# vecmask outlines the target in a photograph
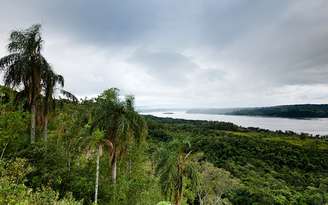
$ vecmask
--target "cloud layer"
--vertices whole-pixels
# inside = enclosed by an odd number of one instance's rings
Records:
[[[67,0],[47,1],[38,0],[24,1],[14,0],[8,1],[0,0],[2,7],[0,14],[0,56],[5,55],[8,36],[11,30],[18,28],[24,28],[36,23],[42,23],[45,42],[45,54],[56,70],[65,76],[67,89],[81,97],[98,95],[102,90],[111,87],[122,88],[123,93],[136,95],[137,105],[157,107],[220,107],[253,106],[298,103],[328,103],[328,26],[328,2],[324,0],[311,1],[305,0],[279,0],[275,1],[249,0],[201,0],[138,0],[103,0],[87,1]]]

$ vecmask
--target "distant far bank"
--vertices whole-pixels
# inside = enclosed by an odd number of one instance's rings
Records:
[[[186,112],[190,114],[204,114],[233,115],[256,116],[271,117],[294,118],[328,118],[328,104],[297,104],[295,105],[283,105],[266,107],[236,108],[212,108],[188,109]]]
[[[162,118],[180,119],[187,120],[215,121],[224,122],[229,122],[242,127],[247,128],[261,129],[274,131],[281,132],[292,132],[300,134],[305,132],[314,136],[328,136],[328,118],[306,118],[308,119],[300,118],[292,118],[270,117],[256,116],[236,115],[214,114],[187,113],[184,111],[175,111],[168,114],[165,112],[145,112],[140,114],[145,115],[150,115]]]

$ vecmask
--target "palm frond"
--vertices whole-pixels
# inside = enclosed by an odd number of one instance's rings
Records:
[[[5,71],[4,76],[4,82],[6,86],[12,87],[16,87],[20,85],[22,81],[24,81],[27,69],[25,63],[19,59],[20,60],[16,60],[15,63],[10,64]]]
[[[0,59],[0,70],[1,70],[5,69],[8,65],[9,66],[19,59],[19,54],[15,53],[11,53],[13,54],[10,54],[1,58]]]
[[[70,100],[76,103],[77,102],[79,101],[75,95],[70,92],[63,89],[61,89],[60,93],[61,91],[61,95],[62,94]]]
[[[128,95],[126,96],[125,97],[125,103],[124,103],[127,110],[134,111],[134,103],[135,99],[133,95]]]

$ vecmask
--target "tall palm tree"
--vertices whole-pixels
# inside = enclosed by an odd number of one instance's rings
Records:
[[[47,72],[51,69],[48,63],[41,53],[43,42],[40,31],[41,25],[36,24],[25,30],[19,30],[13,31],[10,35],[10,41],[8,45],[8,50],[10,54],[0,59],[0,68],[4,73],[4,81],[6,86],[21,88],[23,87],[25,93],[27,97],[29,106],[31,111],[31,143],[35,142],[36,121],[37,103],[40,97],[42,76],[42,73]]]
[[[64,87],[64,80],[63,76],[55,74],[52,70],[47,71],[42,74],[43,81],[44,95],[45,95],[43,99],[43,117],[44,121],[43,132],[44,140],[47,141],[48,135],[48,128],[47,130],[48,124],[48,115],[51,105],[54,105],[55,102],[53,96],[56,86],[57,85],[61,86],[59,87]]]
[[[79,144],[89,153],[96,152],[96,170],[95,187],[94,200],[94,204],[97,204],[98,202],[99,179],[100,163],[100,157],[102,156],[103,152],[104,151],[102,151],[105,144],[104,141],[104,132],[97,129],[95,130],[91,130],[92,132],[92,134],[83,138],[82,143]]]
[[[156,170],[157,175],[159,175],[163,193],[170,200],[176,205],[181,205],[183,197],[183,193],[185,185],[184,183],[186,178],[191,179],[191,187],[194,191],[197,189],[199,182],[197,170],[193,161],[193,155],[191,154],[190,147],[189,143],[184,143],[177,141],[173,141],[164,149],[160,150],[159,155],[159,161]]]
[[[93,127],[97,127],[101,129],[105,132],[106,137],[105,142],[109,149],[109,157],[111,168],[111,173],[112,181],[115,185],[117,176],[117,162],[122,155],[126,154],[129,144],[133,143],[134,141],[138,143],[144,140],[147,131],[145,122],[143,118],[135,111],[134,106],[134,98],[131,96],[126,96],[124,100],[120,100],[119,95],[119,89],[113,88],[103,92],[96,100],[97,105],[94,112],[94,120]]]

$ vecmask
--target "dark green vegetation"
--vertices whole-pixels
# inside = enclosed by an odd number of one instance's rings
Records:
[[[73,95],[65,91],[61,92],[66,98],[55,98],[56,86],[63,87],[64,78],[54,72],[41,54],[42,41],[38,25],[26,30],[13,32],[10,39],[9,50],[11,54],[0,59],[0,69],[5,73],[4,78],[6,86],[0,86],[0,204],[42,205],[46,204],[69,205],[87,204],[136,205],[173,204],[177,205],[188,204],[213,205],[218,204],[304,204],[322,205],[328,203],[328,142],[323,138],[311,138],[305,135],[297,135],[293,133],[271,132],[266,130],[241,128],[231,123],[166,119],[139,115],[135,110],[133,96],[120,97],[118,89],[113,88],[106,90],[96,98],[78,101]]]
[[[262,116],[275,117],[298,118],[327,118],[328,116],[328,104],[305,104],[303,105],[286,105],[269,107],[244,109],[238,111],[234,111],[227,114],[238,115]]]
[[[293,135],[262,130],[253,131],[238,127],[230,123],[199,121],[181,120],[166,118],[159,118],[147,116],[150,136],[154,139],[164,142],[169,141],[177,137],[186,138],[190,139],[193,152],[200,152],[204,153],[203,160],[213,163],[216,166],[224,169],[230,172],[235,178],[240,180],[240,185],[233,191],[223,194],[234,204],[323,204],[327,203],[328,197],[328,141],[324,139],[318,139],[292,134]]]
[[[328,104],[299,104],[297,105],[286,105],[267,107],[245,108],[238,108],[216,109],[214,108],[210,109],[191,109],[186,112],[190,113],[214,114],[240,115],[255,116],[277,117],[292,118],[328,118]]]

